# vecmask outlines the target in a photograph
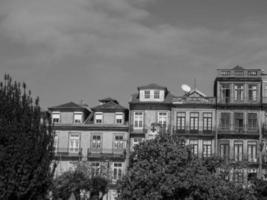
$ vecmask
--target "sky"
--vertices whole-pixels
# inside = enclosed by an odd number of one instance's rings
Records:
[[[187,84],[193,87],[195,78],[197,88],[208,95],[212,95],[213,82],[216,76],[216,68],[232,68],[237,65],[247,68],[262,68],[267,72],[267,0],[200,0],[55,0],[0,0],[0,81],[6,73],[10,74],[15,80],[26,83],[34,96],[39,96],[41,105],[44,109],[71,101],[78,103],[82,100],[91,107],[95,106],[100,98],[109,97],[117,99],[122,105],[127,106],[131,95],[137,92],[137,87],[151,83],[155,83],[165,86],[175,95],[182,95],[181,84]]]

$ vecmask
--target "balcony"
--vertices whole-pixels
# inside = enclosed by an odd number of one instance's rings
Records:
[[[147,132],[147,128],[143,127],[138,128],[140,127],[134,127],[132,124],[130,127],[130,134],[137,135],[143,135],[144,136]]]
[[[82,156],[82,148],[58,148],[56,149],[55,150],[55,158],[58,159],[69,159],[74,160],[78,159],[77,160],[81,158]]]
[[[214,127],[208,127],[210,128],[205,127],[205,128],[202,126],[200,126],[196,128],[195,127],[193,128],[189,126],[178,127],[174,126],[173,129],[173,133],[178,135],[182,135],[186,134],[190,135],[190,134],[194,135],[198,134],[196,135],[212,135],[212,134],[214,131]]]
[[[228,125],[219,125],[218,130],[218,134],[230,134],[228,135],[234,134],[251,135],[259,135],[259,127],[252,127],[247,125],[241,126],[237,126],[230,124]]]
[[[98,148],[100,149],[92,148],[88,148],[87,152],[87,156],[88,160],[118,160],[124,161],[126,157],[126,148],[117,148],[119,149],[111,148]]]
[[[260,98],[258,98],[255,100],[244,99],[242,100],[235,100],[234,97],[221,97],[223,98],[218,98],[217,100],[217,104],[222,105],[243,105],[252,106],[259,105],[260,103]]]

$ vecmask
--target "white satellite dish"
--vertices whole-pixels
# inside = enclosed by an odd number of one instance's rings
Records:
[[[181,86],[182,90],[186,92],[190,92],[191,91],[191,87],[185,84],[182,84]]]

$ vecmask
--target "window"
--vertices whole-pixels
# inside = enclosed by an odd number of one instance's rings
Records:
[[[257,113],[248,113],[248,129],[256,129],[258,127],[257,122]]]
[[[158,115],[158,122],[161,126],[161,128],[166,128],[167,126],[167,113],[165,112],[159,112]]]
[[[230,101],[230,84],[222,84],[221,87],[221,99],[223,103],[229,103]]]
[[[204,139],[203,144],[203,158],[206,158],[211,156],[211,148],[212,142],[207,140],[205,141]]]
[[[251,101],[256,101],[257,99],[257,85],[249,85],[248,88],[248,100]]]
[[[80,112],[74,112],[74,123],[82,123],[82,113]]]
[[[190,140],[189,144],[191,145],[192,149],[192,153],[196,156],[198,156],[198,140]]]
[[[230,113],[221,113],[221,123],[220,121],[221,124],[220,125],[222,129],[226,129],[226,130],[230,129]]]
[[[60,123],[60,112],[56,112],[52,113],[52,122],[55,123]]]
[[[54,142],[54,149],[56,153],[58,150],[58,144],[59,142],[58,135],[55,135]]]
[[[239,162],[243,160],[243,142],[241,141],[237,141],[239,142],[234,142],[234,160],[237,162]]]
[[[234,87],[234,100],[237,101],[243,101],[244,99],[244,85],[242,84],[235,84]]]
[[[177,112],[177,130],[185,130],[185,126],[186,114],[185,112]]]
[[[212,129],[212,113],[203,113],[203,131],[211,131]]]
[[[235,171],[234,169],[233,176],[233,182],[237,184],[242,184],[244,180],[244,174],[242,170],[240,169],[236,169]]]
[[[159,99],[160,97],[160,91],[159,90],[155,90],[154,93],[154,99]]]
[[[121,113],[117,113],[116,115],[115,113],[115,118],[116,124],[122,124],[123,122],[123,114]]]
[[[223,76],[229,76],[230,75],[230,71],[222,71],[221,74]]]
[[[224,162],[228,163],[229,159],[229,143],[224,143],[226,144],[220,144],[220,156],[224,161]]]
[[[235,75],[238,76],[244,76],[244,71],[235,71]]]
[[[101,135],[93,135],[92,138],[92,142],[91,146],[92,144],[92,149],[95,150],[100,150],[102,148]]]
[[[257,162],[257,146],[256,142],[248,142],[248,162]]]
[[[92,162],[91,164],[92,176],[95,176],[100,175],[100,163],[98,162]]]
[[[248,75],[251,76],[257,76],[257,71],[248,71]]]
[[[122,163],[114,163],[113,170],[113,179],[118,180],[122,178]]]
[[[240,132],[242,132],[244,129],[244,117],[243,113],[234,113],[235,130],[235,131]]]
[[[71,134],[69,137],[69,152],[72,153],[79,153],[80,141],[80,136],[76,134],[76,135]]]
[[[190,130],[197,131],[198,130],[199,122],[199,113],[192,112],[191,114],[190,112]]]
[[[150,99],[150,90],[145,90],[144,93],[144,98],[146,99]]]
[[[98,124],[102,124],[103,122],[103,114],[101,113],[96,113],[95,116],[95,123]]]
[[[114,145],[114,149],[116,150],[120,149],[118,150],[122,150],[124,147],[124,143],[123,136],[115,136]]]
[[[141,112],[134,112],[134,127],[137,128],[143,128],[143,113]]]

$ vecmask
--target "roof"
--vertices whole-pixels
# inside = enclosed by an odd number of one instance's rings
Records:
[[[112,101],[118,104],[119,104],[117,100],[110,97],[105,98],[101,99],[100,98],[99,102],[104,103],[106,103]]]
[[[52,110],[66,110],[64,109],[71,110],[69,109],[74,110],[88,110],[88,109],[81,105],[77,104],[73,102],[70,102],[63,104],[56,106],[54,106],[47,109]]]
[[[202,97],[207,97],[207,95],[206,95],[202,92],[197,89],[194,89],[189,92],[185,94],[185,96],[190,97],[197,97],[195,96]]]
[[[90,108],[94,111],[124,111],[128,109],[124,107],[117,103],[113,101],[110,101],[101,105],[96,106],[92,108]]]
[[[143,89],[153,89],[166,90],[167,88],[168,87],[158,85],[154,83],[152,83],[147,85],[141,86],[140,87],[139,85],[138,90]]]
[[[244,70],[244,68],[238,65],[234,67],[233,70]]]
[[[155,103],[168,103],[166,104],[172,103],[172,100],[175,96],[169,92],[168,91],[165,97],[164,101],[157,102],[153,101],[147,101],[143,102],[145,101],[140,101],[139,98],[139,94],[137,93],[132,95],[132,97],[129,103],[144,103],[148,104]]]

